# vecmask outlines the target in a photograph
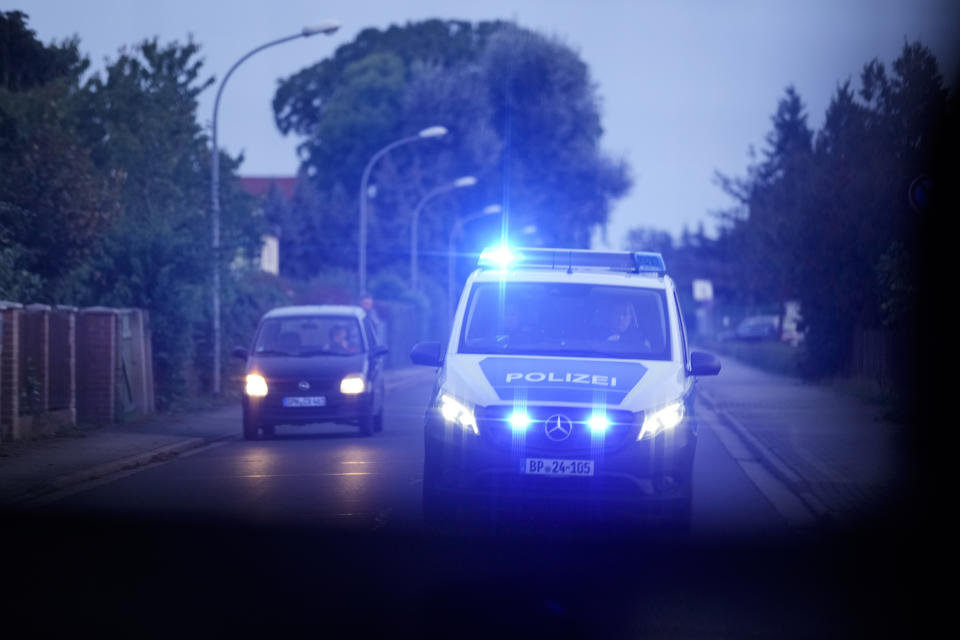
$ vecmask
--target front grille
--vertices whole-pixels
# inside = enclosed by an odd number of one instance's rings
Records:
[[[342,402],[343,398],[339,391],[339,378],[335,380],[325,380],[297,378],[295,379],[268,379],[268,386],[269,392],[263,401],[264,406],[278,408],[282,407],[282,397],[306,397],[325,396],[327,407]],[[304,380],[310,385],[309,389],[301,389],[298,384]]]
[[[305,396],[322,395],[339,392],[339,379],[334,380],[330,379],[326,380],[308,379],[296,378],[298,379],[280,379],[282,380],[269,379],[268,382],[270,393],[283,394],[289,396]],[[307,382],[311,388],[304,390],[299,388],[299,384],[303,381]]]
[[[530,421],[525,430],[519,433],[514,430],[510,422],[510,417],[516,409],[511,405],[495,405],[476,408],[476,418],[481,436],[492,444],[505,450],[514,450],[520,445],[527,454],[559,455],[590,454],[599,451],[611,451],[621,448],[636,439],[637,429],[634,422],[634,414],[628,411],[618,410],[605,412],[610,423],[604,435],[593,434],[588,423],[594,411],[587,407],[566,407],[532,406],[525,408]],[[548,437],[544,422],[556,416],[563,416],[569,420],[572,430],[568,438],[558,440]]]

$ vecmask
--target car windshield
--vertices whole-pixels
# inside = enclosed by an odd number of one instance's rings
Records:
[[[474,286],[467,307],[459,347],[460,353],[490,353],[524,355],[547,355],[662,360],[669,360],[671,356],[665,294],[658,289],[587,284],[515,282],[511,283],[481,283]]]
[[[303,316],[295,317],[271,318],[264,320],[257,335],[254,351],[254,355],[269,356],[292,356],[307,357],[317,355],[350,355],[364,352],[364,347],[357,318],[350,316]]]

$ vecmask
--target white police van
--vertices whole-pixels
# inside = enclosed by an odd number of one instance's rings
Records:
[[[418,343],[410,353],[413,363],[439,367],[434,396],[425,422],[424,514],[429,523],[447,520],[472,496],[553,498],[642,504],[681,527],[689,525],[692,469],[698,429],[693,410],[696,376],[719,374],[720,362],[711,354],[690,350],[677,293],[660,254],[535,248],[485,249],[460,298],[448,343]]]

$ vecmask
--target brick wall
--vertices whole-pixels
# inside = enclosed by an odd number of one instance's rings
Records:
[[[77,417],[80,422],[89,423],[110,423],[114,421],[116,411],[115,398],[117,349],[116,338],[117,334],[116,315],[112,310],[92,308],[82,310],[77,317],[77,337],[76,341],[77,357]]]
[[[13,440],[13,432],[19,413],[19,374],[18,357],[20,344],[19,335],[20,320],[22,313],[21,307],[0,307],[0,313],[3,317],[2,346],[0,350],[0,440]]]
[[[49,397],[49,306],[33,305],[26,307],[20,318],[20,351],[19,356],[20,372],[19,381],[21,397],[19,410],[21,415],[37,415],[47,412]]]

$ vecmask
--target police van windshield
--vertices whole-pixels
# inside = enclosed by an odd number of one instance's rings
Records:
[[[472,289],[466,311],[459,346],[459,352],[596,357],[669,360],[671,355],[665,294],[662,290],[575,283],[516,283],[478,283]]]
[[[259,332],[254,349],[254,354],[266,356],[294,356],[307,357],[315,355],[350,355],[363,352],[364,348],[360,332],[360,325],[357,319],[351,316],[306,316],[273,318],[264,321]]]

